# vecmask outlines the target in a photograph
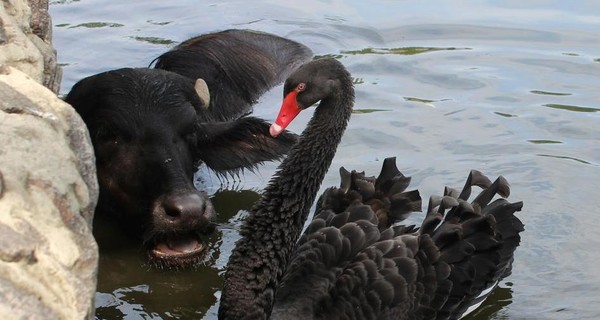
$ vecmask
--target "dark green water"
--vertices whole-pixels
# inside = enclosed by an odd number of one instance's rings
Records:
[[[94,73],[125,66],[143,66],[178,42],[198,34],[230,28],[250,28],[285,36],[307,44],[316,54],[338,56],[355,77],[357,95],[355,113],[322,188],[338,184],[337,168],[360,169],[376,175],[384,157],[397,156],[400,170],[409,175],[424,196],[441,193],[445,185],[459,187],[472,167],[492,176],[503,175],[512,183],[512,199],[526,202],[521,217],[527,227],[517,253],[513,273],[471,319],[600,319],[600,242],[597,198],[600,185],[600,34],[600,4],[596,1],[298,1],[141,1],[83,0],[79,1],[51,1],[55,42],[64,71],[62,93],[66,93],[77,80]],[[119,238],[102,250],[96,305],[98,319],[214,318],[222,280],[220,276],[237,236],[240,210],[248,209],[277,166],[273,163],[263,166],[259,172],[223,182],[202,167],[197,176],[198,183],[209,189],[219,213],[219,224],[206,265],[192,271],[166,272],[149,269],[137,247]],[[281,86],[264,95],[254,113],[271,121],[280,106]],[[290,129],[300,133],[311,113],[302,114]]]

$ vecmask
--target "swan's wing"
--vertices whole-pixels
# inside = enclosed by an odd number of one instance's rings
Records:
[[[155,68],[171,71],[193,79],[202,78],[208,86],[210,97],[210,105],[207,111],[211,115],[213,120],[222,121],[234,119],[250,111],[250,107],[255,103],[262,94],[272,87],[284,81],[288,75],[303,63],[311,60],[312,52],[308,47],[294,41],[271,34],[247,30],[228,30],[219,32],[207,34],[188,39],[156,59]]]
[[[438,319],[457,319],[471,311],[489,295],[500,280],[510,274],[513,260],[513,254],[520,241],[520,232],[524,230],[522,222],[513,214],[521,210],[522,202],[511,203],[501,198],[493,200],[496,195],[504,197],[509,195],[509,185],[503,177],[499,177],[494,183],[477,171],[472,170],[462,191],[446,188],[443,197],[431,198],[426,218],[421,227],[420,233],[431,237],[440,251],[440,260],[450,265],[450,274],[448,278],[453,285],[446,302],[439,308]],[[472,185],[484,188],[472,202],[468,202]]]
[[[229,174],[235,176],[244,169],[253,171],[261,162],[281,159],[297,141],[297,136],[286,130],[274,139],[269,132],[270,123],[262,119],[254,117],[243,117],[232,121],[198,123],[197,141],[194,157],[202,161],[211,169],[225,177]]]
[[[422,318],[427,319],[457,319],[472,307],[483,301],[501,279],[509,274],[514,252],[519,243],[519,234],[523,229],[522,222],[513,214],[521,209],[522,203],[510,203],[504,199],[493,200],[494,195],[508,196],[508,185],[502,177],[492,183],[479,172],[473,171],[462,191],[446,188],[444,196],[431,198],[427,216],[418,232],[406,226],[395,226],[381,231],[377,226],[379,222],[373,206],[350,202],[346,211],[334,212],[331,208],[339,206],[342,201],[328,207],[328,200],[320,199],[320,210],[300,240],[277,292],[274,313],[279,316],[301,315],[307,318],[382,319]],[[474,185],[484,189],[471,203],[467,202]],[[342,186],[328,191],[347,195],[353,187],[345,187],[343,178]],[[344,180],[351,185],[351,179]]]
[[[377,217],[369,205],[355,206],[346,212],[336,214],[329,210],[321,211],[313,220],[302,237],[277,292],[274,310],[274,318],[290,318],[299,314],[304,318],[327,319],[402,319],[407,316],[427,319],[435,317],[436,305],[441,306],[451,287],[451,283],[447,279],[450,273],[448,265],[439,261],[440,253],[429,235],[406,234],[403,228],[388,228],[381,232],[377,226]],[[438,292],[446,292],[445,296],[437,297]]]
[[[390,227],[392,224],[400,222],[407,218],[412,212],[421,211],[421,198],[417,190],[407,191],[411,178],[405,176],[397,169],[394,158],[385,158],[381,172],[377,178],[365,176],[364,172],[348,171],[344,168],[340,168],[341,183],[339,188],[330,188],[325,191],[316,203],[317,213],[321,210],[330,210],[335,213],[344,212],[354,206],[367,205],[375,212],[380,230]]]
[[[393,238],[415,230],[411,227],[400,226],[393,229],[386,228],[394,222],[402,220],[411,212],[420,209],[421,201],[418,191],[405,191],[411,179],[398,172],[394,159],[385,159],[379,178],[365,176],[364,172],[349,171],[340,168],[341,182],[340,188],[329,188],[317,202],[317,213],[301,238],[278,289],[273,312],[282,319],[300,313],[308,318],[317,317],[344,317],[360,319],[380,319],[394,314],[398,301],[411,304],[415,294],[406,292],[404,276],[415,282],[417,264],[410,262],[418,250],[414,247],[418,241],[410,241],[408,250],[403,240]],[[381,299],[379,307],[369,306],[373,299]],[[397,264],[405,265],[401,271],[407,274],[399,274]],[[424,259],[436,253],[430,250]],[[387,283],[397,289],[390,291]],[[371,287],[365,295],[358,294]],[[345,286],[355,287],[357,292]],[[359,278],[351,280],[354,275]],[[396,255],[404,255],[403,259]]]

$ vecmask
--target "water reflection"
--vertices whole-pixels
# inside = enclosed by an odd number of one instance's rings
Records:
[[[135,39],[136,41],[147,42],[152,44],[163,45],[172,45],[176,43],[175,41],[168,39],[156,37],[148,37],[136,36],[131,38]]]
[[[564,156],[557,155],[543,154],[538,154],[538,156],[545,157],[555,158],[559,159],[563,159],[572,160],[581,163],[590,165],[591,163],[582,159],[574,158],[576,157]]]
[[[449,50],[469,50],[472,48],[461,48],[449,47],[445,48],[435,47],[402,47],[400,48],[367,48],[359,50],[352,50],[342,51],[343,54],[351,55],[362,54],[389,54],[408,55],[412,55],[438,51]]]
[[[71,28],[105,28],[103,27],[116,28],[123,27],[124,25],[119,23],[101,22],[86,22],[88,23],[84,23],[73,26],[68,27]]]
[[[600,108],[587,107],[571,105],[557,104],[545,104],[544,106],[546,107],[563,110],[578,112],[596,112],[600,111]]]
[[[572,94],[570,93],[566,93],[554,92],[539,90],[531,90],[530,92],[534,94],[546,95],[561,96],[568,96]]]
[[[509,287],[498,286],[490,295],[479,308],[472,313],[461,319],[466,320],[473,320],[496,319],[505,319],[507,315],[501,314],[504,307],[509,305],[512,301],[512,289]]]

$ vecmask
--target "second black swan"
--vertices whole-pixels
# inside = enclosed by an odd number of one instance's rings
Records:
[[[327,189],[319,199],[314,217],[302,236],[300,234],[324,176],[328,169],[351,115],[354,99],[352,77],[336,59],[322,59],[307,63],[289,77],[284,86],[284,103],[276,121],[271,128],[271,134],[278,135],[300,111],[320,101],[311,120],[296,144],[280,166],[242,226],[240,239],[236,244],[227,267],[219,311],[219,319],[457,319],[478,304],[498,281],[510,273],[514,251],[518,245],[523,225],[514,213],[522,208],[522,202],[511,203],[501,198],[494,200],[496,194],[506,198],[509,193],[508,183],[501,176],[494,183],[477,171],[472,170],[462,191],[446,188],[442,197],[431,198],[425,219],[420,227],[399,224],[411,211],[420,211],[421,201],[418,191],[406,191],[411,179],[398,172],[394,158],[386,159],[378,177],[367,177],[362,173],[340,169],[342,181],[340,187]],[[473,201],[468,202],[473,185],[483,189]]]

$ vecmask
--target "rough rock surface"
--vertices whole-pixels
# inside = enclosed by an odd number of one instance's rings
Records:
[[[76,112],[56,96],[61,75],[56,63],[55,52],[50,43],[51,27],[46,0],[3,0],[0,4],[0,319],[93,319],[98,254],[97,246],[91,233],[91,225],[98,194],[93,152],[86,127]]]
[[[52,35],[51,21],[48,11],[48,0],[3,0],[0,6],[0,65],[12,66],[24,72],[57,94],[62,76],[62,72],[56,61],[56,52],[51,43]]]
[[[91,318],[93,311],[93,299],[95,291],[98,256],[97,246],[91,233],[91,222],[97,197],[97,189],[93,153],[85,126],[74,110],[48,90],[17,70],[9,67],[0,70],[0,132],[0,232],[0,319],[30,318],[49,319],[78,319]]]

